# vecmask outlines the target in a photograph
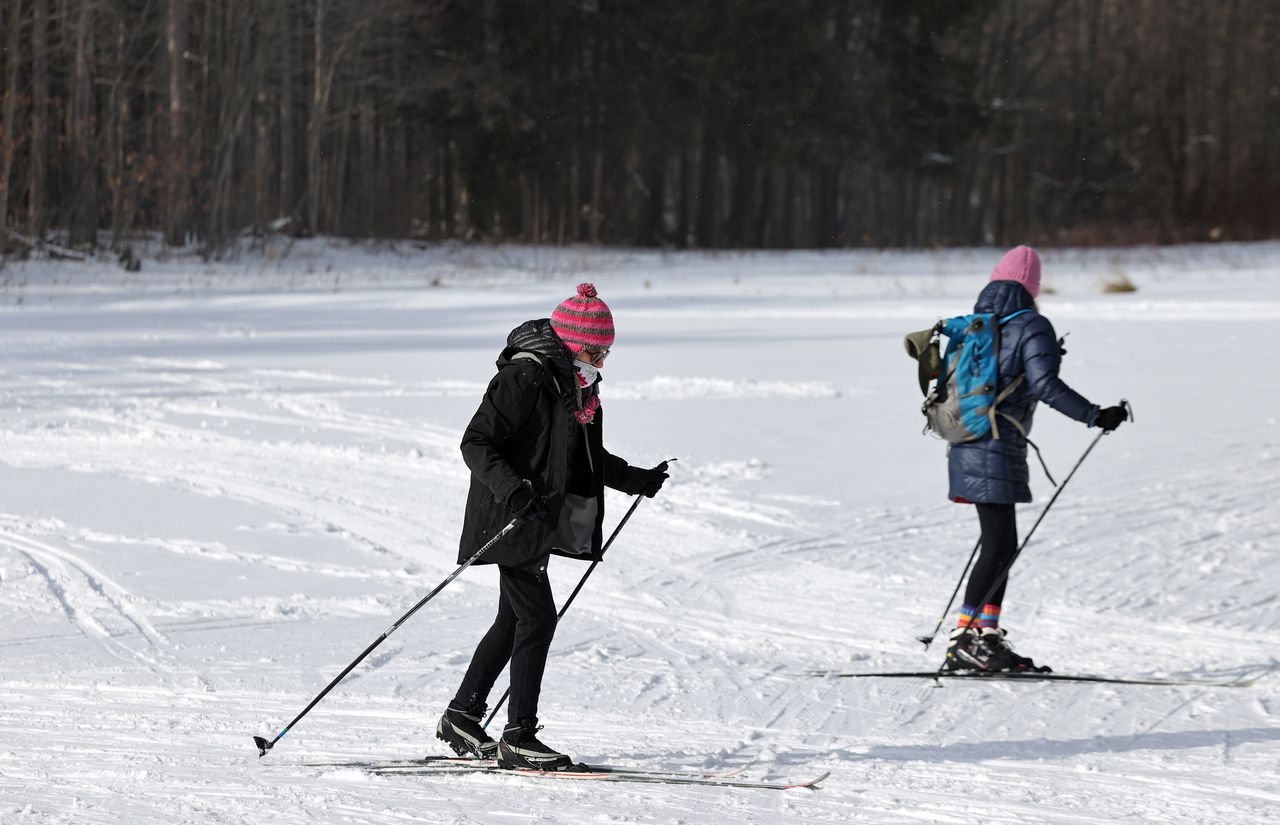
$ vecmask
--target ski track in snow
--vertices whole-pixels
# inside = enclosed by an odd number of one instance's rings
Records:
[[[916,259],[859,255],[609,260],[616,271],[594,275],[620,326],[604,389],[610,449],[643,465],[679,455],[666,490],[642,504],[557,631],[542,696],[546,738],[584,760],[665,768],[746,765],[750,777],[799,778],[831,770],[821,790],[784,792],[562,782],[492,775],[380,776],[301,763],[439,754],[433,726],[493,613],[496,578],[490,568],[469,571],[376,651],[262,761],[248,737],[274,734],[395,618],[453,569],[467,478],[456,448],[507,329],[552,307],[571,282],[511,275],[519,250],[500,265],[473,263],[449,290],[355,283],[344,292],[275,293],[262,275],[175,294],[109,280],[89,293],[43,286],[40,308],[6,308],[0,347],[0,822],[505,822],[1232,823],[1268,821],[1280,802],[1280,672],[1243,689],[820,679],[797,675],[806,669],[913,670],[935,667],[945,647],[945,628],[926,653],[914,637],[931,629],[977,534],[972,511],[946,503],[941,446],[919,437],[912,365],[900,356],[900,334],[962,309],[982,282],[973,250],[936,258],[927,276],[906,272]],[[1280,302],[1280,245],[1225,248],[1233,272],[1182,266],[1154,251],[1060,257],[1059,295],[1045,297],[1045,311],[1070,338],[1064,377],[1096,401],[1129,394],[1139,418],[1100,444],[1037,533],[1012,578],[1005,618],[1015,646],[1065,672],[1227,678],[1280,666],[1280,438],[1273,389],[1236,355],[1267,350]],[[1035,434],[1060,480],[1093,435],[1042,407]],[[1140,286],[1139,301],[1093,295],[1090,284],[1117,261]],[[557,560],[551,576],[561,599],[587,568]],[[1025,533],[1050,491],[1033,466],[1037,501],[1020,512]],[[610,493],[608,529],[628,501]]]

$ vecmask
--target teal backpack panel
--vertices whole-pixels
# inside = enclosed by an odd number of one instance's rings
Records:
[[[999,431],[995,421],[998,404],[1023,382],[1021,377],[1002,392],[998,385],[1000,327],[1011,319],[1030,310],[1022,310],[1001,318],[994,314],[980,313],[950,318],[941,323],[939,331],[950,339],[945,352],[943,371],[933,390],[926,399],[923,410],[928,420],[928,426],[950,443],[961,443],[980,439],[990,435],[999,439]]]

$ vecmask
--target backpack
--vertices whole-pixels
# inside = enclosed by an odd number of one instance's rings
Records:
[[[1021,431],[1021,424],[998,410],[999,405],[1022,385],[1026,375],[1021,375],[1006,388],[997,388],[1000,339],[1000,328],[1011,319],[1031,310],[1020,310],[1004,317],[985,313],[965,315],[939,321],[933,328],[908,335],[905,342],[908,354],[919,362],[920,387],[925,399],[921,409],[926,418],[925,431],[931,431],[952,444],[970,442],[990,436],[998,440],[1000,435],[996,417],[1001,415]],[[943,334],[950,339],[944,354],[939,353],[939,339]]]

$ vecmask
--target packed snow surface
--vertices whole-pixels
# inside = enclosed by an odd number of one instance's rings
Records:
[[[12,261],[0,270],[0,815],[2,823],[1063,823],[1264,823],[1280,812],[1280,673],[1239,688],[807,678],[804,670],[919,670],[938,666],[946,638],[923,649],[977,536],[973,509],[947,502],[944,445],[920,434],[919,393],[901,336],[968,309],[1002,250],[700,255],[581,249],[354,247],[317,241],[212,265],[179,256],[130,275],[108,265]],[[1280,655],[1280,388],[1274,352],[1280,321],[1280,244],[1046,252],[1042,310],[1067,337],[1063,378],[1098,404],[1131,399],[1137,420],[1101,440],[1040,527],[1013,574],[1003,616],[1015,649],[1068,673],[1225,679],[1268,671]],[[250,736],[273,736],[352,659],[454,568],[468,476],[457,446],[511,327],[546,315],[583,280],[593,281],[614,312],[618,333],[602,387],[611,451],[643,467],[677,456],[668,486],[639,507],[560,625],[542,690],[543,739],[584,761],[653,768],[746,768],[744,778],[806,778],[831,771],[820,790],[771,791],[576,782],[501,775],[378,776],[340,763],[443,753],[433,730],[497,604],[495,571],[469,569],[382,645],[261,760]],[[1060,481],[1097,434],[1042,406],[1034,434]],[[557,558],[550,571],[560,600],[587,567]],[[1053,491],[1033,466],[1036,503],[1019,508],[1024,534]],[[610,492],[606,530],[631,502]],[[1126,279],[1136,292],[1104,293],[1102,283]]]

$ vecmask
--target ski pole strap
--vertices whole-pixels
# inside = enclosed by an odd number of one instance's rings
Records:
[[[1044,459],[1040,450],[1034,441],[1030,439],[1023,425],[1018,420],[1003,412],[998,414],[1009,422],[1020,432],[1024,439],[1033,449],[1041,466],[1043,471],[1053,487],[1057,488],[1059,486],[1052,475]]]
[[[1026,441],[1034,450],[1038,460],[1041,465],[1042,469],[1052,486],[1056,488],[1059,486],[1050,472],[1040,450],[1033,440],[1027,437]]]

